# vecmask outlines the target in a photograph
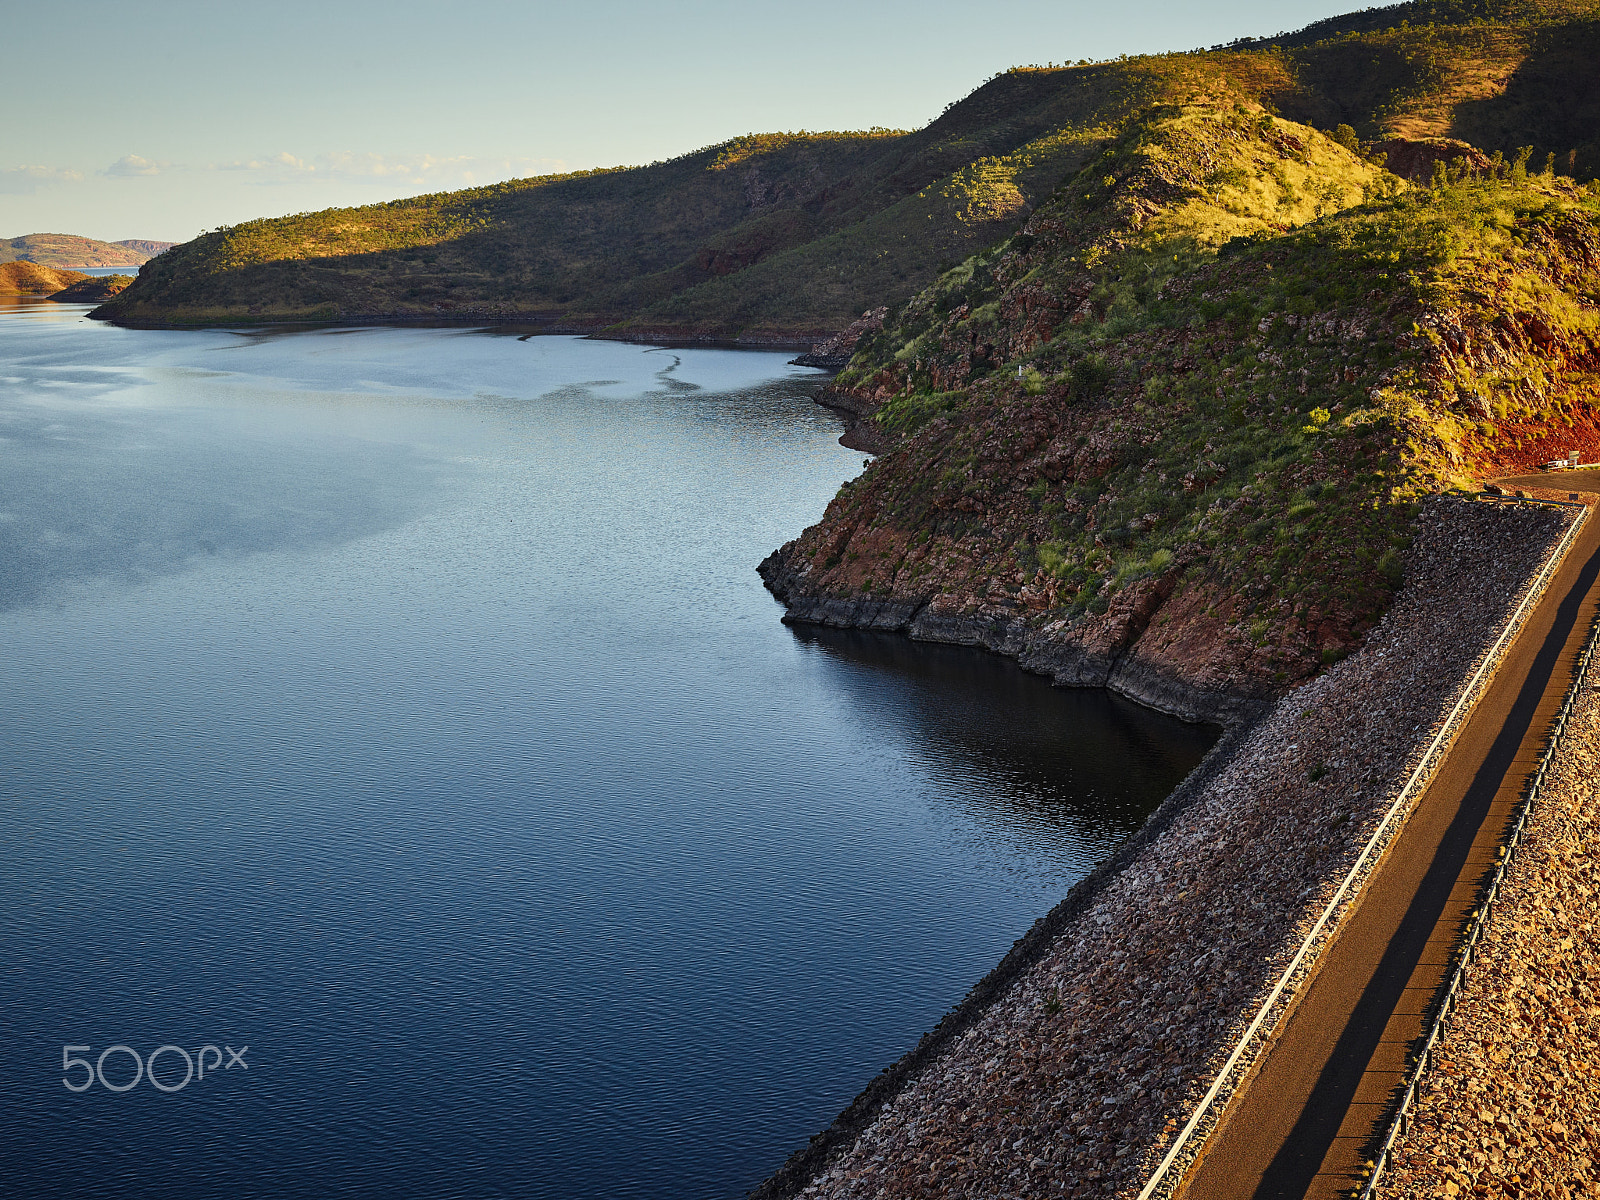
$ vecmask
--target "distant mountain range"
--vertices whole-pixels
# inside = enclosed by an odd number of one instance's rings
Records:
[[[177,243],[140,239],[106,242],[75,235],[36,233],[0,241],[0,263],[18,261],[56,268],[99,267],[137,267],[172,247]]]
[[[153,258],[178,244],[174,242],[143,239],[124,239],[111,244],[118,246],[125,247],[143,254],[148,258]]]

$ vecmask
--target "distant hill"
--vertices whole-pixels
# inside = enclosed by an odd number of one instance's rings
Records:
[[[55,302],[87,304],[101,304],[117,295],[133,282],[133,275],[114,274],[107,276],[83,276],[63,289],[48,295],[48,299]]]
[[[110,243],[73,235],[37,233],[0,241],[0,261],[25,261],[52,267],[109,267],[122,266],[139,267],[154,255],[142,247],[167,243],[133,242]]]
[[[111,244],[118,246],[125,247],[145,255],[147,259],[158,255],[178,244],[174,242],[139,239],[124,239]]]
[[[0,296],[16,296],[20,295],[49,296],[91,277],[78,272],[43,266],[31,262],[15,261],[0,262]]]
[[[1563,173],[1583,180],[1600,174],[1600,0],[1421,0],[1321,22],[1298,34],[1199,51],[1072,66],[1018,68],[995,77],[921,130],[750,135],[663,163],[525,180],[368,206],[254,221],[209,233],[166,253],[99,315],[136,323],[229,321],[245,317],[332,319],[401,317],[540,318],[561,326],[656,338],[799,339],[839,329],[870,307],[902,303],[947,267],[1012,233],[1071,176],[1158,103],[1263,109],[1327,132],[1346,124],[1364,141],[1454,138],[1509,155],[1531,144],[1536,165],[1552,154]]]

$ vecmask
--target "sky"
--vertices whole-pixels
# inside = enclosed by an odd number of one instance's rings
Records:
[[[957,4],[936,0],[818,0],[782,4],[753,0],[480,1],[459,6],[401,0],[275,0],[270,6],[166,0],[74,0],[72,5],[0,0],[7,64],[5,116],[0,122],[0,238],[39,232],[180,241],[225,223],[485,184],[522,176],[667,159],[753,131],[918,127],[1007,67],[1186,49],[1294,29],[1365,3],[1304,0],[1221,0],[1211,4],[1153,0],[995,0]]]

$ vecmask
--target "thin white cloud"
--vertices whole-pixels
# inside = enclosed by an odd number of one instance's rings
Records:
[[[261,159],[242,160],[223,163],[211,164],[211,169],[216,170],[257,172],[286,177],[314,172],[316,168],[309,163],[286,152]]]
[[[373,153],[340,152],[307,159],[285,152],[261,158],[213,164],[215,170],[248,172],[255,176],[252,182],[267,185],[305,182],[315,180],[332,182],[387,181],[403,186],[466,187],[482,183],[563,171],[566,165],[562,160],[542,158],[466,156],[435,157],[431,155],[389,156]]]
[[[81,182],[84,177],[81,172],[69,169],[34,165],[0,168],[0,194],[22,195],[35,193],[43,187],[56,184]]]
[[[104,170],[101,174],[117,177],[146,177],[160,174],[175,165],[169,162],[151,160],[135,154],[128,154],[117,160]]]

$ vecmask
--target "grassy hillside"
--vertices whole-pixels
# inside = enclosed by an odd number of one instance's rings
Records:
[[[1152,111],[1034,213],[1019,234],[948,271],[864,341],[836,383],[839,401],[865,413],[883,456],[834,500],[825,518],[764,568],[781,595],[906,612],[925,607],[1042,630],[1054,642],[1138,652],[1175,675],[1282,686],[1345,654],[1389,603],[1416,498],[1511,468],[1525,470],[1572,447],[1600,451],[1600,186],[1526,170],[1527,152],[1474,175],[1440,169],[1430,186],[1408,186],[1310,128],[1242,109],[1187,108]]]
[[[78,272],[44,266],[22,261],[0,262],[0,296],[48,296],[91,277]]]
[[[358,316],[539,316],[565,324],[655,336],[807,337],[838,328],[867,308],[902,301],[931,283],[942,268],[1011,233],[1071,175],[1154,103],[1205,104],[1265,109],[1328,131],[1347,124],[1363,139],[1455,137],[1504,154],[1532,144],[1537,165],[1553,154],[1560,170],[1582,179],[1600,172],[1595,71],[1600,0],[1444,0],[1369,11],[1319,24],[1282,40],[1060,68],[1018,68],[988,82],[922,130],[755,135],[652,166],[546,177],[371,206],[250,222],[203,236],[164,255],[100,315],[134,322],[204,322],[256,317],[337,319]]]
[[[26,261],[49,267],[82,267],[141,266],[151,255],[127,244],[103,242],[73,235],[55,234],[32,234],[0,241],[0,262]]]

